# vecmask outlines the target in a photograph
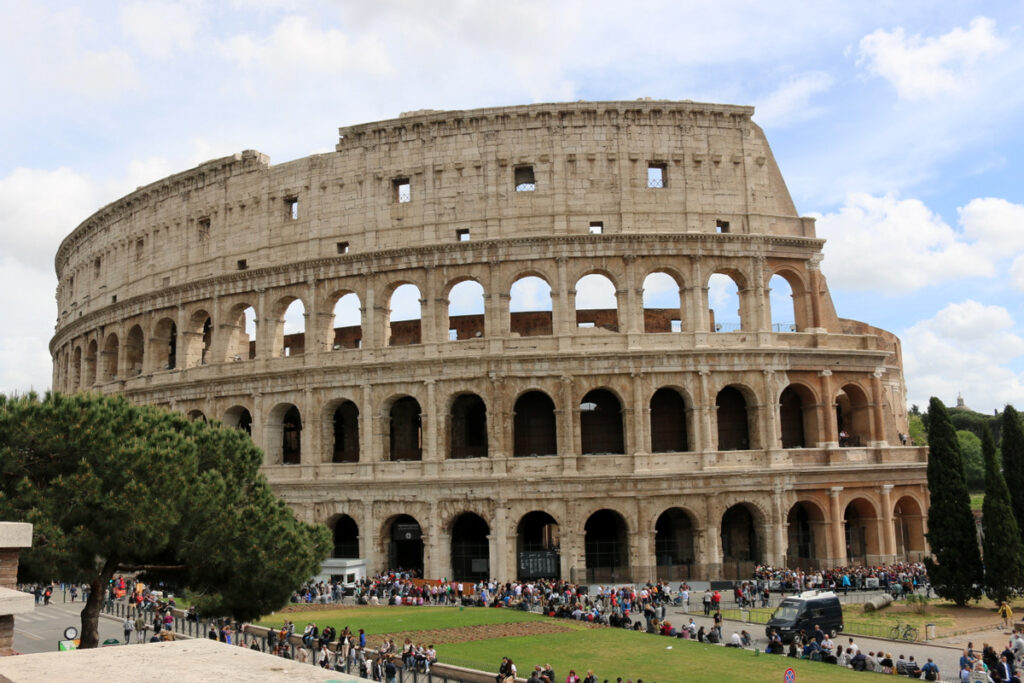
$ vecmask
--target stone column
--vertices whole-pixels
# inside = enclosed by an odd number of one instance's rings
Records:
[[[553,324],[553,334],[559,338],[559,349],[569,343],[560,341],[573,334],[576,327],[575,312],[571,300],[576,290],[569,290],[567,281],[567,258],[559,255],[556,259],[557,267],[557,281],[551,291]]]
[[[821,253],[816,253],[807,261],[807,268],[809,284],[809,288],[808,295],[811,299],[811,311],[812,317],[811,324],[811,328],[816,331],[824,331],[823,326],[821,310],[820,291],[820,266],[823,256]]]
[[[370,463],[379,461],[381,452],[375,428],[375,412],[372,402],[372,390],[370,384],[363,384],[362,389],[362,396],[359,409],[360,443],[359,463]]]
[[[276,356],[273,352],[276,321],[272,317],[268,309],[267,293],[265,288],[260,288],[256,290],[258,294],[258,309],[255,316],[256,338],[256,360],[265,360]]]
[[[566,471],[575,472],[575,459],[577,452],[575,445],[575,417],[577,410],[575,403],[573,377],[564,374],[560,379],[560,410],[556,410],[556,419],[558,419],[558,452],[565,460]]]
[[[633,431],[632,444],[626,448],[637,455],[648,455],[651,450],[649,428],[649,403],[645,400],[644,377],[642,372],[634,371],[631,375],[633,425]]]
[[[882,559],[883,564],[894,562],[897,551],[893,510],[891,495],[894,485],[886,484],[879,487],[882,511],[881,518],[882,532],[880,540]]]
[[[705,368],[698,370],[700,388],[699,386],[698,409],[701,416],[701,431],[704,435],[701,444],[695,444],[695,449],[704,453],[704,460],[706,465],[708,460],[717,449],[717,435],[712,426],[711,417],[711,412],[714,408],[714,403],[709,394],[708,376],[711,372]]]
[[[499,498],[495,504],[494,517],[488,538],[489,544],[489,573],[491,578],[496,578],[500,581],[513,576],[515,571],[515,564],[509,562],[515,551],[515,542],[509,543],[509,533],[507,517],[507,509],[503,499]]]
[[[838,430],[836,419],[833,384],[831,371],[827,369],[817,373],[821,379],[821,396],[819,420],[820,430],[818,448],[838,448]]]
[[[887,445],[887,439],[885,429],[885,418],[884,414],[885,394],[881,382],[881,377],[884,373],[884,368],[879,368],[873,372],[871,380],[872,403],[870,409],[871,409],[872,441],[870,445],[876,447],[883,447]]]
[[[303,390],[303,404],[301,408],[302,426],[300,461],[302,465],[312,465],[324,462],[323,417],[319,411],[311,387]]]
[[[436,463],[444,459],[445,454],[441,452],[438,436],[440,429],[440,423],[444,418],[442,408],[436,404],[435,393],[436,380],[431,379],[424,382],[427,396],[426,404],[426,411],[421,405],[421,423],[423,431],[423,460],[429,462]]]
[[[843,486],[830,487],[829,493],[830,529],[830,536],[832,545],[831,562],[833,566],[843,566],[847,565],[845,534],[845,525],[842,508],[840,506],[839,499]]]
[[[776,397],[774,375],[774,370],[764,368],[762,372],[763,384],[763,397],[762,401],[763,413],[761,422],[762,436],[762,448],[769,450],[777,450],[781,448],[779,422],[779,403]]]
[[[365,292],[365,298],[361,303],[361,327],[360,331],[362,339],[361,346],[365,349],[376,348],[382,345],[381,337],[382,325],[380,318],[380,312],[375,302],[375,282],[368,277],[368,286]]]
[[[635,255],[628,254],[623,257],[625,268],[625,281],[616,291],[619,310],[624,319],[619,321],[619,328],[620,332],[624,330],[629,335],[628,344],[629,348],[639,347],[643,338],[639,336],[644,333],[642,287],[642,283],[636,283]]]
[[[787,516],[783,504],[783,491],[781,485],[776,484],[773,491],[773,512],[775,519],[774,523],[769,526],[773,535],[774,551],[770,557],[766,558],[769,563],[775,566],[785,566],[785,558],[787,547],[786,536]]]

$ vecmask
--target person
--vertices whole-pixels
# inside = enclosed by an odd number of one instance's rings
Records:
[[[588,670],[587,675],[584,679],[582,683],[597,683],[597,679],[592,670]]]
[[[138,613],[134,621],[134,628],[136,633],[137,643],[146,643],[146,632],[148,629],[148,625],[141,613]]]
[[[721,611],[716,608],[713,621],[714,621],[714,629],[720,642],[722,639],[722,632],[721,630],[723,618]]]
[[[891,653],[885,653],[883,658],[879,662],[881,669],[881,673],[886,674],[892,674],[894,669],[894,664]]]
[[[326,669],[330,668],[330,656],[331,654],[326,643],[321,643],[319,662],[319,664],[322,668]]]
[[[922,675],[923,679],[929,681],[935,681],[939,680],[939,676],[940,674],[938,666],[934,663],[933,659],[929,657],[925,665],[921,667]]]
[[[704,616],[709,616],[711,607],[711,600],[712,600],[710,591],[709,589],[704,592],[702,600],[704,611]]]
[[[581,680],[574,670],[570,670],[569,674],[566,679],[566,683],[580,683]]]
[[[430,644],[426,650],[424,661],[424,673],[429,674],[431,665],[437,662],[437,655],[436,650],[433,644]]]
[[[385,659],[384,666],[384,672],[387,683],[396,683],[397,673],[397,668],[392,658],[389,654]]]
[[[557,683],[557,679],[554,671],[550,664],[551,663],[546,663],[541,676],[546,676],[551,683]]]
[[[131,635],[134,629],[134,624],[130,618],[126,617],[123,622],[124,640],[124,645],[130,644],[131,640]]]
[[[1001,657],[995,671],[997,680],[1001,681],[1004,683],[1019,682],[1020,679],[1015,676],[1015,668],[1004,653]]]
[[[1007,601],[1002,601],[998,613],[1002,620],[1002,625],[1004,629],[1009,628],[1013,615],[1012,609],[1011,608]]]
[[[218,631],[215,625],[211,622],[209,626],[208,639],[217,641],[219,638]]]
[[[730,642],[726,644],[727,647],[740,648],[742,647],[742,641],[739,633],[734,631],[730,639]]]

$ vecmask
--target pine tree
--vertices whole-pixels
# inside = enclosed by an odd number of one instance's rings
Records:
[[[982,447],[985,466],[985,497],[983,507],[983,519],[984,585],[986,595],[998,604],[1011,598],[1024,583],[1024,546],[1011,504],[1009,492],[997,461],[995,444],[989,428],[985,427],[983,434]]]
[[[1024,429],[1022,429],[1019,413],[1011,406],[1007,405],[1003,414],[1003,422],[1001,440],[1002,462],[1003,473],[1006,485],[1011,493],[1011,503],[1018,526],[1024,521]]]
[[[927,470],[927,476],[930,495],[928,542],[933,556],[925,559],[930,581],[939,596],[949,599],[959,606],[965,606],[970,599],[979,599],[983,573],[975,523],[971,512],[962,459],[955,430],[944,405],[939,399],[932,397],[929,404],[928,437],[930,451]]]

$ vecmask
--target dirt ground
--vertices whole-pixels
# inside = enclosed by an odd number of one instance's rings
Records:
[[[368,636],[368,646],[375,649],[385,638],[392,639],[399,648],[408,636],[416,645],[455,643],[480,640],[559,633],[573,630],[564,623],[551,620],[471,626],[443,629],[423,630],[373,635]]]

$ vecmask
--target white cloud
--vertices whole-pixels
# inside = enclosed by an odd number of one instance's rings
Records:
[[[942,94],[956,93],[970,87],[975,69],[986,58],[994,56],[1004,49],[1006,43],[995,34],[995,21],[984,17],[977,17],[970,22],[968,29],[958,27],[938,37],[923,38],[919,35],[906,36],[903,27],[890,31],[879,29],[860,40],[858,63],[865,64],[870,73],[883,77],[893,85],[901,98],[910,100],[930,98]]]
[[[589,274],[580,278],[575,285],[575,310],[599,310],[616,309],[617,305],[615,285],[605,276],[598,274]]]
[[[476,281],[464,281],[454,286],[449,293],[449,315],[471,315],[484,314],[484,288]]]
[[[120,8],[120,23],[125,34],[133,40],[138,48],[148,55],[159,58],[166,58],[171,56],[175,50],[187,51],[191,50],[194,36],[198,29],[200,15],[196,7],[180,3],[160,2],[134,2]]]
[[[1024,291],[1024,255],[1019,255],[1013,262],[1010,268],[1010,276],[1011,284],[1017,291]]]
[[[812,97],[831,88],[834,81],[829,74],[822,72],[808,72],[790,78],[777,89],[756,104],[756,118],[762,125],[770,127],[783,127],[815,118],[824,112],[823,107],[812,104]]]
[[[390,301],[390,307],[391,311],[390,320],[394,321],[417,320],[421,319],[421,308],[420,299],[421,295],[418,287],[412,284],[403,284],[396,288],[392,294]]]
[[[529,276],[518,279],[510,288],[510,312],[540,311],[552,311],[551,292],[550,285],[541,278],[536,276]]]
[[[17,298],[0,301],[0,315],[4,320],[4,330],[0,335],[0,357],[12,361],[0,363],[0,393],[27,392],[30,388],[42,392],[51,386],[52,368],[48,345],[56,317],[56,307],[54,300],[56,277],[52,272],[52,265],[47,269],[34,268],[22,263],[18,257],[0,254],[0,291],[17,292]]]
[[[962,392],[969,407],[986,412],[1009,403],[1019,402],[1024,392],[1024,377],[1009,367],[1010,363],[1024,355],[1024,340],[1012,331],[1014,320],[1006,309],[968,300],[961,303],[949,304],[932,318],[918,322],[902,333],[905,376],[908,388],[908,398],[911,403],[924,404],[929,396],[938,396],[949,402]]]
[[[1015,204],[1001,198],[976,198],[958,210],[960,222],[966,235],[976,241],[977,248],[986,254],[995,258],[1008,258],[1024,250],[1024,205]]]
[[[831,286],[853,290],[876,290],[894,294],[905,293],[958,278],[995,275],[994,265],[920,201],[915,199],[899,200],[892,196],[876,197],[856,192],[848,196],[845,205],[837,212],[819,216],[817,224],[817,234],[826,239],[824,269]]]

